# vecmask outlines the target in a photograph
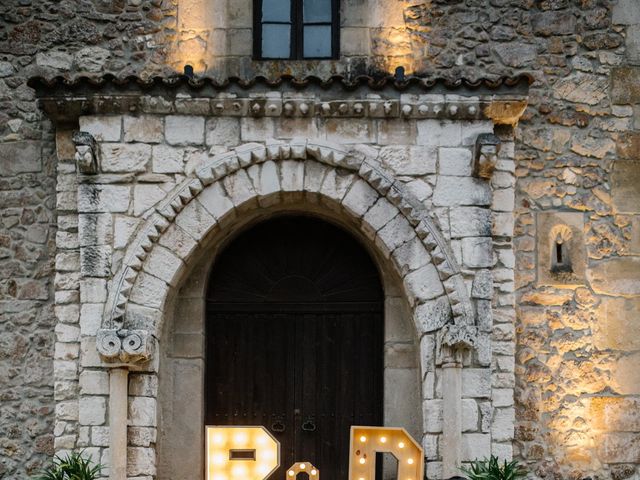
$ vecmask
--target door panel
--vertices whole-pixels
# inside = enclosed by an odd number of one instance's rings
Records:
[[[212,271],[207,290],[205,405],[207,425],[265,425],[281,443],[281,468],[269,478],[285,479],[285,470],[296,461],[310,461],[321,470],[323,478],[347,479],[350,426],[356,424],[381,425],[383,412],[383,296],[378,271],[365,249],[346,232],[331,224],[307,217],[290,216],[264,222],[241,234],[221,254]]]
[[[271,478],[284,478],[285,469],[296,461],[311,461],[327,478],[346,479],[348,472],[349,430],[351,425],[382,425],[382,317],[372,313],[254,313],[210,313],[207,352],[207,394],[206,417],[208,425],[265,425],[281,443],[281,467]],[[285,431],[280,433],[278,422],[284,423]]]

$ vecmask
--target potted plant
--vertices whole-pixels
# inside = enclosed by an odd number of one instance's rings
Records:
[[[492,455],[489,459],[477,460],[471,463],[469,467],[462,467],[461,470],[467,475],[470,480],[517,480],[526,477],[526,471],[519,464],[517,460],[509,462],[505,460],[501,465],[498,458]]]
[[[83,452],[74,452],[67,455],[63,458],[59,456],[55,456],[51,465],[40,473],[34,480],[93,480],[97,479],[103,467],[100,463],[94,465],[90,458],[83,458]]]

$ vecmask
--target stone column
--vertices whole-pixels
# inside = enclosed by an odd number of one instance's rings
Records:
[[[110,480],[126,480],[127,460],[127,423],[128,401],[128,369],[124,368],[112,368],[110,372],[109,419],[110,444],[109,446],[110,452]]]
[[[460,474],[459,468],[461,464],[462,440],[462,363],[454,358],[456,355],[449,355],[442,364],[443,380],[442,378],[443,396],[443,433],[442,444],[443,478],[449,478]]]

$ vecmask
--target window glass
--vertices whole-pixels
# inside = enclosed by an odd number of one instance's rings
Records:
[[[265,58],[290,58],[291,54],[290,41],[290,35],[291,29],[290,25],[284,24],[263,24],[262,29],[262,56]]]
[[[262,22],[289,22],[291,19],[291,0],[262,0]]]
[[[303,56],[309,58],[326,58],[331,57],[332,52],[331,45],[331,25],[313,25],[304,27],[304,49]]]
[[[331,0],[304,0],[303,13],[303,22],[307,23],[326,22],[330,23],[332,20],[332,15]]]

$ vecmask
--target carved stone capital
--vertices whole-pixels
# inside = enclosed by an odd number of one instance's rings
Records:
[[[100,329],[97,333],[96,343],[97,349],[102,359],[106,362],[133,363],[141,363],[150,359],[151,355],[151,344],[149,331],[141,330],[132,330]]]
[[[476,326],[463,324],[459,325],[453,324],[447,324],[438,333],[437,353],[438,363],[460,362],[463,354],[472,350],[475,346],[478,335],[478,331]]]
[[[483,133],[477,136],[475,147],[474,170],[474,175],[480,178],[490,179],[497,163],[497,156],[500,150],[501,142],[499,138],[495,135],[490,133]]]
[[[88,132],[76,131],[73,135],[73,141],[76,147],[75,159],[78,167],[78,171],[84,174],[96,174],[98,170],[98,148],[97,143],[92,135]]]

